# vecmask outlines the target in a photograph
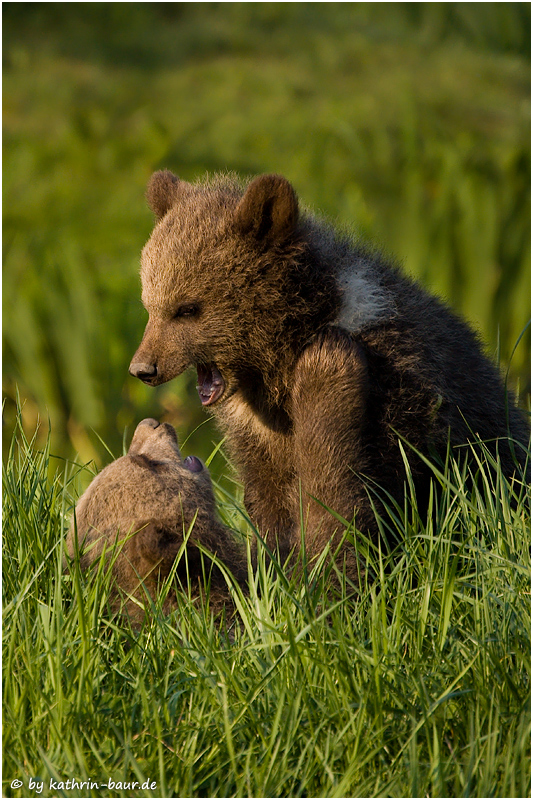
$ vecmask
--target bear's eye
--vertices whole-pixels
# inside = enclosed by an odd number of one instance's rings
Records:
[[[174,314],[174,318],[176,319],[188,317],[194,317],[198,315],[199,311],[199,306],[196,302],[179,305]]]

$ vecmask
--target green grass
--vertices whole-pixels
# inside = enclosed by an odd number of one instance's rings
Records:
[[[221,168],[249,174],[276,170],[293,181],[303,202],[397,254],[408,272],[446,298],[475,325],[527,403],[530,356],[528,335],[512,351],[529,318],[530,199],[530,9],[527,3],[281,3],[99,4],[4,3],[3,197],[4,263],[3,282],[5,434],[4,483],[4,796],[77,796],[72,789],[50,789],[49,781],[94,780],[93,796],[141,796],[149,791],[102,788],[109,781],[157,782],[152,796],[528,796],[530,792],[530,659],[529,506],[519,488],[480,477],[477,492],[449,467],[433,525],[419,519],[409,503],[389,520],[399,542],[394,553],[378,553],[357,537],[357,545],[373,576],[358,600],[329,591],[318,575],[296,584],[261,564],[249,597],[235,596],[238,622],[231,638],[214,626],[209,610],[186,602],[167,620],[156,609],[140,634],[113,622],[107,613],[108,577],[62,576],[61,551],[71,506],[94,472],[71,461],[104,463],[121,452],[124,436],[145,416],[159,417],[192,434],[184,449],[208,457],[218,434],[201,414],[190,374],[154,391],[126,375],[146,319],[139,300],[138,257],[152,224],[142,196],[151,171],[168,166],[188,180]],[[222,516],[230,525],[248,532],[227,463],[218,450],[212,461]],[[46,782],[42,792],[30,788],[30,778]]]
[[[173,615],[165,619],[155,605],[142,632],[112,621],[107,611],[108,579],[103,569],[90,581],[74,567],[71,575],[62,575],[61,557],[69,510],[77,495],[80,467],[61,463],[26,439],[20,428],[4,466],[4,707],[3,796],[37,796],[29,780],[45,782],[40,796],[189,796],[231,797],[254,796],[429,796],[524,797],[530,794],[530,617],[529,499],[524,484],[509,485],[498,471],[493,479],[483,462],[471,490],[453,462],[434,478],[440,489],[431,522],[420,519],[411,501],[384,518],[399,542],[392,552],[381,552],[357,534],[355,541],[368,576],[356,601],[349,586],[335,593],[326,573],[309,572],[302,581],[291,580],[261,558],[248,597],[233,588],[237,619],[229,635],[214,624],[208,606],[193,606],[185,596]],[[222,518],[234,527],[243,510],[217,488]],[[56,788],[68,779],[98,783],[91,791]],[[116,789],[118,782],[156,782],[153,790]],[[9,788],[15,778],[23,782],[20,789]],[[112,779],[116,788],[100,788]]]
[[[4,215],[4,390],[7,439],[16,422],[16,386],[25,400],[24,424],[32,432],[37,418],[51,419],[53,452],[102,464],[106,454],[97,436],[118,453],[126,425],[131,429],[145,416],[163,417],[180,429],[190,431],[203,420],[191,374],[154,391],[128,376],[127,367],[141,337],[146,317],[140,303],[138,260],[153,221],[142,196],[152,170],[168,166],[188,180],[210,171],[232,169],[243,175],[276,171],[292,180],[302,200],[340,224],[380,243],[430,288],[443,296],[481,332],[491,355],[507,369],[513,347],[530,316],[530,117],[530,5],[523,3],[276,3],[102,4],[4,3],[3,147]],[[530,347],[525,336],[511,361],[511,383],[520,387],[526,403],[529,386]],[[191,448],[206,457],[217,434],[208,423],[191,439]],[[223,472],[224,462],[215,460],[215,472]]]

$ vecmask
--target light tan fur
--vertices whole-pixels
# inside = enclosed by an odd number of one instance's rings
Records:
[[[72,558],[79,549],[81,569],[87,569],[100,558],[105,547],[106,558],[114,560],[112,571],[112,605],[115,610],[123,609],[135,623],[142,621],[148,595],[155,602],[163,580],[167,578],[190,530],[185,552],[178,565],[174,584],[165,601],[164,610],[168,612],[176,604],[176,592],[184,587],[197,597],[203,584],[204,572],[211,575],[211,605],[218,611],[228,598],[227,585],[220,571],[200,555],[199,544],[229,566],[238,580],[244,581],[247,571],[244,546],[217,518],[211,480],[207,469],[197,459],[192,463],[197,472],[187,468],[188,461],[182,459],[174,429],[170,425],[146,418],[137,427],[127,455],[114,461],[97,475],[78,502],[66,542],[67,557]]]

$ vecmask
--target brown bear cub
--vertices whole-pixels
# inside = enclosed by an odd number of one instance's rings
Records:
[[[508,477],[524,463],[528,429],[493,365],[484,356],[475,333],[443,305],[374,252],[337,234],[310,213],[302,212],[291,184],[281,176],[261,175],[246,186],[224,175],[195,185],[180,180],[169,171],[155,172],[147,188],[147,199],[158,220],[141,257],[142,301],[149,315],[144,337],[130,365],[130,373],[153,386],[171,380],[190,366],[197,368],[199,400],[215,415],[245,487],[245,506],[261,535],[275,536],[284,556],[300,546],[302,523],[306,532],[307,555],[313,558],[329,540],[338,541],[344,527],[327,507],[373,536],[378,536],[372,500],[376,486],[403,505],[406,476],[400,441],[407,442],[424,456],[445,456],[449,442],[458,456],[469,451],[464,445],[479,436],[500,459]],[[411,447],[405,445],[421,509],[428,494],[429,471]],[[356,578],[357,564],[348,544],[341,553],[348,575]]]
[[[124,609],[133,622],[142,622],[147,593],[155,600],[162,582],[168,577],[188,531],[192,527],[185,553],[178,563],[174,588],[167,595],[163,608],[166,614],[176,603],[176,592],[180,584],[198,596],[205,576],[210,578],[210,605],[217,612],[228,597],[227,584],[221,572],[205,557],[203,564],[198,542],[222,562],[228,564],[238,580],[244,582],[247,576],[246,555],[243,546],[238,544],[229,530],[216,518],[214,497],[209,473],[198,458],[192,456],[182,459],[174,429],[168,423],[161,424],[152,419],[145,419],[137,426],[127,455],[113,462],[99,473],[79,500],[67,539],[67,553],[71,559],[78,548],[80,554],[80,568],[86,569],[101,557],[103,548],[114,561],[112,568],[114,610]]]

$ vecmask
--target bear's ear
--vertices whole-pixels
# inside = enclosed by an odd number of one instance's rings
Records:
[[[154,173],[149,180],[146,191],[146,197],[149,207],[160,220],[174,204],[180,192],[180,179],[168,170],[162,170]]]
[[[256,239],[274,241],[285,238],[294,232],[298,219],[298,202],[296,194],[292,186],[284,177],[277,175],[263,175],[256,178],[250,183],[235,212],[235,221],[237,229],[240,233],[253,235]]]
[[[162,561],[172,561],[175,557],[183,540],[182,537],[178,537],[176,530],[176,525],[166,521],[150,519],[142,523],[138,528],[134,538],[139,554],[150,563],[154,563]]]
[[[157,566],[161,575],[168,575],[183,544],[183,532],[178,526],[175,520],[150,519],[142,524],[134,537],[137,551],[141,558],[150,569]],[[200,554],[194,540],[190,538],[182,561],[178,567],[178,573],[181,574],[188,567],[192,574],[198,572],[200,560]]]

